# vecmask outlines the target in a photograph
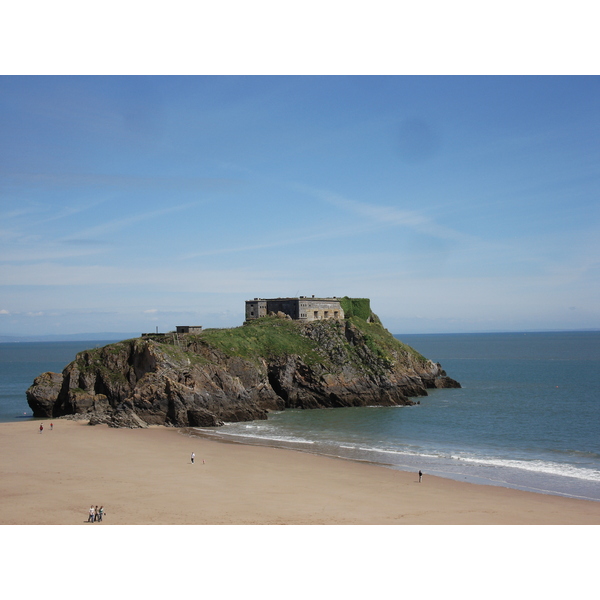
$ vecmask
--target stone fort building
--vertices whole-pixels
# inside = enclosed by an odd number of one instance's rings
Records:
[[[283,313],[292,319],[305,322],[327,319],[344,319],[344,312],[337,297],[329,298],[320,298],[301,296],[297,298],[283,298],[269,299],[255,298],[246,302],[246,320],[256,319],[271,314]]]

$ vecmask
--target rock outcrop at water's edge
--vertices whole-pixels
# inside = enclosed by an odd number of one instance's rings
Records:
[[[209,427],[231,422],[265,419],[269,411],[291,408],[325,408],[374,405],[389,406],[415,404],[410,398],[427,395],[427,388],[461,387],[456,381],[446,376],[440,365],[426,359],[391,336],[380,324],[361,321],[320,321],[306,324],[270,317],[230,330],[207,330],[200,335],[179,335],[147,336],[81,352],[61,373],[41,373],[27,391],[27,399],[35,417],[71,416],[90,419],[90,424],[105,423],[115,427],[143,427],[154,424],[182,427]]]

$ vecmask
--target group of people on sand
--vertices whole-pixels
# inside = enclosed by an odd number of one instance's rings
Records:
[[[100,522],[103,520],[104,512],[103,505],[98,508],[97,504],[95,507],[92,505],[89,510],[88,522],[94,522],[96,521]]]
[[[40,434],[43,433],[44,428],[42,423],[39,427],[39,432]],[[50,430],[53,430],[53,423],[51,423],[50,426]]]

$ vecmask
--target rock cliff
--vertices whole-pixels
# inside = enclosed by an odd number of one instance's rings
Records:
[[[386,406],[415,404],[410,398],[427,395],[426,388],[461,386],[447,376],[441,367],[397,340],[383,328],[376,318],[371,323],[356,318],[343,321],[320,321],[304,324],[270,316],[233,329],[208,330],[198,335],[152,335],[82,352],[61,373],[41,373],[27,391],[27,399],[35,417],[79,416],[90,419],[90,424],[105,423],[117,427],[142,427],[152,424],[176,426],[217,426],[227,422],[265,419],[269,410],[376,405]]]

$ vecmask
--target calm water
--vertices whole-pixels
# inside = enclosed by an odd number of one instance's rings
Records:
[[[219,429],[197,430],[201,434],[224,439],[294,448],[311,452],[379,463],[398,469],[423,472],[471,482],[492,484],[563,495],[600,500],[600,332],[551,333],[404,335],[398,337],[444,367],[450,376],[460,381],[464,388],[453,390],[434,390],[415,407],[384,407],[287,411],[271,414],[268,420],[226,425]],[[0,421],[32,417],[24,393],[35,377],[45,371],[60,371],[82,350],[109,342],[84,342],[0,344]]]
[[[289,447],[317,453],[379,463],[403,470],[418,471],[456,479],[556,494],[600,500],[600,332],[548,333],[405,335],[398,337],[444,367],[448,374],[462,383],[463,389],[434,390],[415,407],[384,407],[291,411],[272,414],[268,420],[227,425],[215,431],[201,431],[226,439]]]
[[[0,422],[12,421],[18,418],[32,418],[32,413],[27,403],[25,392],[39,374],[48,371],[60,373],[75,357],[78,352],[91,348],[103,346],[111,342],[105,341],[78,341],[74,342],[0,343]]]

